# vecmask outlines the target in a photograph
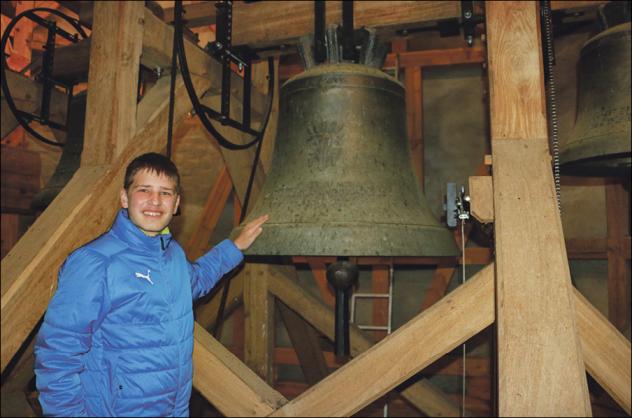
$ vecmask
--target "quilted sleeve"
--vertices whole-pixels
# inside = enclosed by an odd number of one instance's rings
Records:
[[[231,240],[226,239],[221,242],[210,250],[204,255],[196,260],[196,263],[189,263],[193,301],[207,294],[224,275],[240,264],[243,259],[243,255]]]
[[[86,412],[79,374],[85,369],[82,358],[91,348],[93,331],[98,328],[109,308],[106,277],[107,259],[103,256],[87,249],[81,248],[71,254],[59,271],[57,290],[50,302],[35,343],[35,373],[40,402],[45,416],[86,416]]]

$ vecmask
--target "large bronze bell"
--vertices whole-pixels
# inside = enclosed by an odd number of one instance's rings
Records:
[[[578,101],[575,125],[570,138],[560,152],[561,169],[564,174],[602,176],[621,175],[629,177],[631,164],[631,100],[630,96],[631,78],[631,26],[629,22],[610,28],[587,41],[582,49],[578,66]]]
[[[453,256],[458,254],[452,235],[435,220],[425,201],[413,172],[407,139],[404,88],[398,81],[378,69],[364,65],[347,63],[343,64],[325,64],[314,67],[288,80],[281,88],[279,122],[271,169],[259,199],[244,223],[263,214],[271,215],[262,234],[246,253],[254,255],[363,256]],[[234,230],[232,236],[239,234],[240,227]]]

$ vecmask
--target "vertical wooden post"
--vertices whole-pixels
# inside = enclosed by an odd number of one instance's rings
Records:
[[[626,260],[626,255],[629,259],[629,246],[625,246],[625,240],[630,240],[629,203],[629,195],[621,181],[617,181],[606,185],[607,231],[608,283],[608,316],[610,320],[619,331],[624,332],[630,325],[631,306],[630,294],[631,290],[630,283],[630,271],[629,264]]]
[[[101,1],[94,4],[94,16],[90,57],[86,119],[84,137],[84,143],[81,166],[91,165],[109,164],[120,154],[136,131],[136,111],[140,58],[142,50],[143,30],[144,2]]]
[[[418,180],[421,191],[424,191],[424,168],[423,125],[423,98],[422,89],[423,85],[422,76],[422,68],[418,66],[416,67],[406,67],[405,72],[406,107],[408,126],[408,134],[412,160],[413,170]]]
[[[244,357],[245,363],[263,379],[271,385],[273,381],[272,371],[274,335],[274,304],[272,296],[268,292],[267,279],[270,266],[262,264],[248,264],[244,272],[244,288],[243,292],[244,306],[244,340],[245,344]]]
[[[585,371],[575,317],[575,310],[561,222],[556,202],[547,139],[546,110],[543,83],[543,71],[537,2],[515,1],[498,2],[490,1],[486,3],[490,96],[496,250],[496,316],[498,344],[498,416],[591,416],[591,410]]]
[[[388,294],[390,281],[389,272],[389,265],[372,265],[372,292],[379,294]],[[373,301],[372,325],[380,326],[384,326],[388,325],[389,315],[388,308],[389,304],[389,300],[385,298],[374,298]],[[387,335],[387,331],[374,331],[374,341],[378,341],[382,339]]]

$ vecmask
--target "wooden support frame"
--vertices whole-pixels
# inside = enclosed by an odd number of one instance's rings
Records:
[[[244,304],[244,325],[245,339],[244,362],[269,384],[273,383],[272,371],[274,334],[274,305],[272,297],[268,294],[268,278],[267,271],[270,265],[254,264],[249,264],[245,267],[243,296]]]
[[[314,329],[296,313],[280,301],[276,305],[284,323],[297,356],[306,381],[310,385],[315,385],[329,374],[329,369],[319,343],[318,335]]]
[[[285,269],[274,268],[270,270],[272,275],[269,279],[269,291],[278,299],[301,316],[316,329],[331,340],[334,340],[334,314],[332,308],[310,294],[286,275]],[[457,416],[459,412],[457,407],[447,399],[445,395],[426,380],[423,379],[402,391],[402,396],[426,414],[430,416]],[[350,330],[350,351],[354,358],[371,347],[373,343],[365,337],[358,327],[351,325]]]
[[[401,383],[444,354],[494,322],[494,310],[493,303],[481,304],[480,300],[487,294],[493,294],[493,267],[487,267],[470,280],[424,312],[332,374],[316,386],[310,389],[275,412],[272,416],[349,416]],[[398,367],[393,367],[392,362],[380,361],[386,358],[396,359]],[[453,324],[449,327],[443,327],[444,322]]]
[[[606,186],[607,238],[608,280],[608,308],[610,321],[622,332],[630,328],[631,302],[630,298],[631,290],[630,267],[629,261],[630,257],[630,232],[629,215],[630,207],[629,194],[621,180],[609,182]]]
[[[94,3],[95,15],[93,25],[89,71],[85,129],[83,151],[81,155],[81,165],[90,165],[109,164],[119,155],[136,132],[136,115],[140,57],[142,51],[144,3],[135,2],[106,2]],[[112,43],[112,33],[117,35]]]
[[[492,143],[496,253],[496,312],[498,359],[498,395],[500,416],[560,416],[565,415],[590,416],[591,409],[585,372],[575,318],[570,277],[561,223],[555,197],[548,147],[538,7],[536,2],[491,2],[486,2],[486,12],[490,90],[491,130]]]
[[[480,328],[480,323],[493,321],[493,280],[488,273],[479,273],[480,277],[474,278],[407,325],[362,356],[284,407],[278,408],[285,400],[273,393],[263,394],[267,388],[262,384],[259,391],[252,388],[261,382],[248,376],[235,379],[237,385],[244,384],[252,390],[256,412],[250,408],[245,414],[267,414],[273,411],[280,416],[302,410],[311,415],[326,413],[334,415],[350,413],[393,387],[410,373],[429,362],[443,350]],[[92,237],[109,224],[115,208],[109,209],[107,202],[118,190],[122,174],[121,170],[137,153],[160,146],[157,138],[163,138],[165,123],[165,101],[148,119],[148,126],[138,132],[135,139],[111,165],[83,167],[63,192],[65,203],[53,202],[52,208],[41,223],[34,225],[28,239],[29,247],[34,244],[38,253],[33,257],[32,250],[24,244],[20,252],[14,253],[11,262],[2,264],[3,279],[9,271],[9,280],[2,283],[2,369],[24,337],[14,334],[29,329],[28,319],[22,323],[20,304],[32,307],[34,295],[36,310],[46,303],[54,287],[52,274],[65,254],[87,236]],[[588,309],[567,290],[568,319],[574,320],[573,306],[577,309],[577,328],[583,345],[575,341],[574,346],[582,350],[582,359],[590,373],[598,375],[597,379],[629,413],[630,407],[630,378],[629,374],[630,344],[602,319],[596,311]],[[386,367],[379,361],[386,355],[399,353],[407,340],[415,339],[415,334],[423,334],[427,339],[430,332],[435,332],[434,351],[426,353],[403,368],[378,375],[375,383],[360,397],[345,398],[353,402],[345,405],[334,402],[334,406],[327,405],[333,396],[340,401],[342,394],[334,390],[340,386],[346,394],[359,392],[358,377],[376,375],[373,366]],[[511,160],[510,145],[516,146],[516,137],[502,138],[494,158],[495,166],[495,203],[502,200],[501,192],[514,196],[505,187],[508,178],[502,178],[504,173],[511,173],[510,168],[520,167],[520,161]],[[458,315],[458,330],[437,330],[438,320],[430,321],[440,315],[442,320],[464,310],[475,315],[464,319],[465,315]],[[208,360],[222,350],[207,341],[200,344],[207,336],[196,329],[196,350],[203,346],[202,358]],[[209,371],[203,368],[196,383],[205,394],[218,389],[209,385],[204,388],[213,377],[204,373]],[[504,210],[511,206],[506,201],[504,209],[495,208],[497,223],[503,223],[502,228],[507,228],[507,221],[511,219]],[[180,118],[184,112],[182,84],[178,82],[176,113]],[[542,147],[526,145],[527,157],[533,153],[542,156]],[[71,228],[76,220],[96,220],[92,223],[83,222],[81,231]],[[553,239],[563,250],[550,252],[555,256],[564,251],[562,239]],[[208,81],[196,79],[199,89],[208,86]],[[69,207],[72,211],[63,223],[56,222],[66,214]],[[154,93],[164,95],[165,90],[163,86]],[[499,275],[506,273],[508,268],[498,268]],[[403,364],[407,358],[405,353],[399,360]],[[489,307],[473,307],[475,302]],[[507,412],[519,414],[519,408]],[[335,382],[351,382],[339,386]],[[575,330],[575,324],[571,322],[570,328]],[[25,303],[25,297],[29,298],[30,304]],[[504,286],[508,282],[498,281]],[[541,187],[548,193],[548,187]],[[571,367],[571,371],[581,367]],[[237,415],[242,413],[226,412]],[[6,355],[8,349],[13,351]]]
[[[194,333],[195,341],[193,357],[194,368],[193,385],[226,416],[266,416],[288,401],[272,388],[202,328],[196,324]]]

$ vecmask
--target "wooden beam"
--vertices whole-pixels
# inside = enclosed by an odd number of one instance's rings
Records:
[[[400,68],[407,68],[440,66],[466,64],[478,64],[483,63],[485,59],[484,50],[480,47],[464,47],[460,48],[451,48],[431,50],[425,50],[391,53],[387,55],[384,65],[385,69],[393,67],[397,64]]]
[[[421,305],[420,311],[423,311],[427,309],[442,298],[446,293],[448,287],[456,271],[457,266],[452,263],[438,264],[430,283],[430,286],[424,295]]]
[[[268,292],[268,265],[248,263],[244,269],[244,288],[243,292],[244,310],[244,325],[245,341],[244,362],[268,383],[272,385],[273,379],[272,371],[274,335],[274,300]]]
[[[186,21],[186,26],[190,28],[211,25],[216,23],[216,8],[214,4],[204,1],[183,2],[183,17]],[[161,5],[162,15],[160,17],[167,23],[173,23],[174,19],[174,5]]]
[[[323,301],[329,306],[333,308],[335,304],[335,297],[332,289],[329,285],[326,276],[326,264],[316,257],[308,257],[308,264],[310,268],[315,282],[318,287]]]
[[[139,114],[148,113],[152,115],[144,129],[140,130],[113,164],[80,168],[58,196],[38,218],[2,262],[1,337],[2,349],[1,364],[2,371],[41,317],[56,287],[56,276],[59,266],[71,251],[106,231],[118,210],[117,199],[122,186],[125,168],[137,155],[151,151],[159,151],[164,147],[166,134],[169,96],[169,79],[164,83],[158,83],[139,104]],[[176,124],[190,109],[190,103],[182,81],[177,79],[176,87],[175,118]],[[208,88],[209,81],[197,77],[194,82],[199,89]],[[162,97],[161,106],[154,108],[155,95]],[[151,109],[144,108],[151,103]]]
[[[295,44],[300,36],[314,31],[313,15],[314,14],[312,2],[294,1],[268,1],[249,3],[236,2],[233,11],[233,45],[247,44],[254,48],[283,44]],[[397,30],[443,19],[460,17],[460,3],[456,1],[392,1],[386,2],[364,1],[355,1],[354,6],[354,27],[370,26],[375,28],[382,37],[388,35],[392,36]],[[342,5],[338,2],[329,2],[326,8],[326,23],[342,23]]]
[[[211,300],[206,303],[198,305],[195,310],[196,314],[196,321],[205,329],[210,329],[215,325],[221,297],[221,292],[217,292]],[[224,311],[224,317],[228,316],[228,314],[236,309],[243,301],[243,274],[239,274],[232,278],[231,278],[229,290]]]
[[[64,82],[68,84],[74,84],[88,81],[90,54],[92,38],[88,37],[77,42],[62,46],[57,45],[55,49],[55,54],[52,72],[52,77],[56,80]],[[34,51],[33,60],[29,67],[31,71],[36,73],[42,71],[43,51]]]
[[[470,210],[473,217],[482,223],[488,223],[493,222],[494,217],[493,202],[493,195],[492,176],[472,176],[468,179],[470,202]]]
[[[283,396],[269,386],[250,369],[200,326],[196,323],[194,335],[195,341],[193,355],[194,372],[193,377],[193,383],[197,390],[219,410],[224,416],[266,416],[288,401]]]
[[[293,346],[297,354],[302,371],[306,381],[310,385],[314,385],[328,375],[330,371],[323,352],[320,346],[320,340],[317,331],[299,315],[280,300],[277,300],[277,307],[284,323]],[[298,276],[294,267],[286,267],[284,270],[286,276],[298,281]],[[277,269],[283,268],[277,265]]]
[[[189,259],[194,260],[203,255],[209,248],[209,240],[223,211],[232,190],[232,183],[226,168],[223,164],[219,174],[214,183],[205,203],[199,223],[192,236],[186,246],[186,253]]]
[[[272,276],[269,281],[269,289],[271,293],[298,313],[320,332],[332,341],[334,337],[334,315],[333,310],[289,278],[285,276],[285,269],[271,269]],[[402,396],[426,414],[430,416],[457,416],[459,412],[452,402],[447,399],[445,395],[426,380],[422,379],[402,391]],[[370,348],[374,344],[354,325],[350,326],[350,347],[351,355],[355,357]]]
[[[594,260],[601,259],[607,259],[607,238],[601,238],[583,239],[579,238],[570,238],[566,240],[566,248],[569,259],[590,259]]]
[[[326,378],[319,384],[274,412],[271,416],[349,416],[391,390],[440,357],[493,323],[494,319],[494,307],[488,295],[493,294],[493,265],[490,265],[433,306],[410,321],[395,332],[348,363]],[[486,299],[490,303],[480,303]]]
[[[94,20],[92,35],[86,113],[84,144],[81,160],[82,166],[88,165],[109,164],[121,153],[136,132],[136,112],[140,57],[142,50],[144,2],[121,2],[105,1],[95,3]]]
[[[7,69],[5,72],[7,85],[17,108],[20,110],[31,113],[39,114],[43,87],[41,83]],[[62,124],[66,123],[68,101],[66,96],[59,90],[53,89],[51,94],[50,113],[50,120]],[[5,101],[4,96],[4,92],[1,92],[1,106],[0,137],[4,138],[19,125]]]
[[[390,279],[390,265],[373,265],[371,273],[372,289],[372,293],[389,295]],[[389,298],[372,298],[372,323],[369,325],[382,326],[389,326]],[[386,330],[373,331],[375,341],[378,341],[388,334]],[[391,326],[392,324],[392,316],[391,318]]]
[[[405,69],[405,90],[408,136],[411,155],[411,163],[420,189],[423,193],[424,187],[424,157],[423,134],[423,75],[422,68],[418,66],[416,67],[409,67]]]
[[[40,189],[41,160],[39,153],[22,147],[13,147],[2,144],[0,156],[1,162],[1,175],[0,179],[1,189],[1,212],[4,213],[10,212],[14,214],[17,213],[29,214],[33,213],[30,206],[32,199]]]
[[[631,395],[632,391],[631,374],[631,348],[630,341],[624,336],[586,299],[575,288],[574,296],[578,327],[581,339],[583,357],[587,370],[591,375],[612,397],[627,413],[631,414]]]
[[[561,222],[556,202],[548,147],[538,7],[535,2],[498,2],[488,1],[486,5],[492,143],[496,250],[496,295],[498,358],[498,396],[500,416],[587,416],[591,415],[590,400],[575,318],[571,284]]]
[[[295,351],[298,358],[298,363],[301,367],[305,380],[310,386],[316,384],[329,374],[329,368],[325,360],[325,357],[320,347],[320,343],[318,335],[314,328],[309,324],[295,312],[280,301],[277,306]]]
[[[621,180],[606,185],[607,238],[608,280],[608,317],[618,330],[623,332],[630,327],[631,303],[630,296],[631,292],[630,267],[626,259],[630,258],[629,245],[626,249],[625,242],[630,240],[630,232],[629,213],[630,209],[629,194]]]
[[[144,24],[143,45],[141,63],[148,68],[153,69],[160,68],[164,71],[171,68],[171,58],[173,46],[173,27],[162,21],[149,10],[145,8],[144,17]],[[221,92],[221,64],[211,57],[199,47],[189,40],[184,39],[185,52],[190,73],[211,79],[210,90],[216,94]],[[251,95],[252,115],[253,119],[263,114],[266,109],[266,97],[253,87]],[[243,95],[243,79],[233,73],[231,77],[231,102],[237,101],[241,103]],[[241,115],[240,111],[235,113],[231,108],[231,115]],[[198,96],[202,96],[205,91],[198,91]],[[213,109],[219,109],[216,105]]]

